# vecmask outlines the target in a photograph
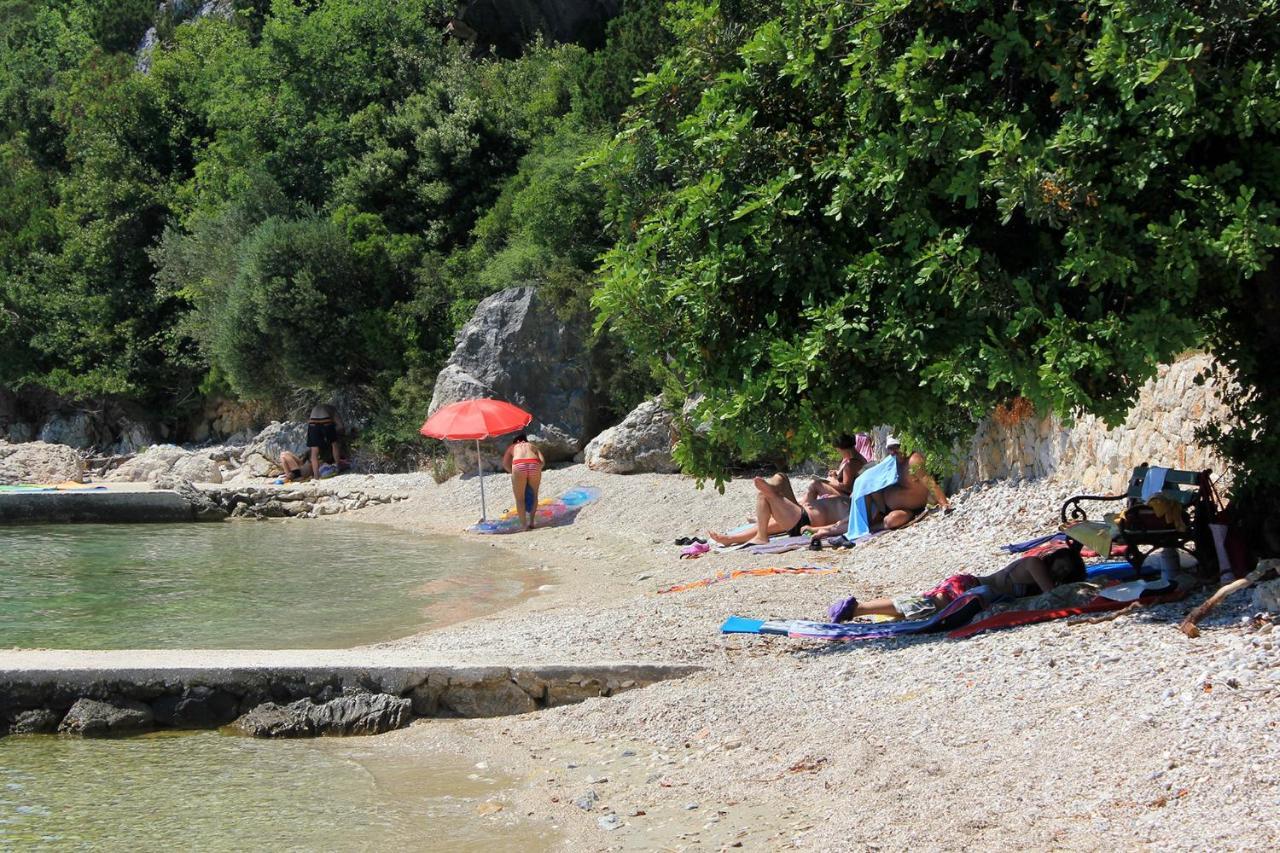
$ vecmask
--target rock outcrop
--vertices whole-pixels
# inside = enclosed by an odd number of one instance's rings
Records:
[[[298,452],[306,447],[307,423],[294,421],[281,422],[277,421],[270,424],[257,434],[240,455],[240,469],[237,473],[244,477],[265,477],[278,470],[280,454],[285,451]]]
[[[484,397],[506,400],[530,412],[535,417],[528,430],[549,461],[569,460],[583,450],[590,429],[589,368],[586,318],[565,322],[533,286],[506,289],[483,300],[459,334],[456,349],[437,379],[430,408],[431,412],[456,401]],[[474,444],[456,441],[453,451],[460,468],[467,470],[475,467]],[[489,457],[498,457],[507,442],[499,440],[484,447]]]
[[[86,449],[95,447],[98,443],[98,429],[93,416],[86,412],[72,412],[51,415],[40,428],[38,438],[41,442],[65,445],[73,448]]]
[[[236,731],[246,735],[262,738],[360,735],[379,734],[406,726],[413,718],[412,703],[409,699],[387,694],[353,692],[322,703],[317,703],[310,699],[301,699],[285,705],[268,702],[254,708],[234,721],[230,726]]]
[[[1099,418],[1089,415],[1079,417],[1073,425],[1063,425],[1056,416],[1037,414],[1027,405],[997,414],[983,421],[969,445],[956,451],[957,475],[949,485],[958,488],[995,478],[1054,476],[1076,482],[1095,493],[1123,492],[1133,468],[1144,462],[1189,470],[1212,469],[1216,475],[1229,474],[1223,461],[1196,441],[1196,431],[1214,420],[1230,421],[1230,414],[1221,397],[1226,381],[1211,356],[1202,353],[1159,368],[1157,376],[1146,383],[1122,427],[1111,428]],[[1196,381],[1201,375],[1208,377],[1202,384]]]
[[[88,737],[112,735],[149,729],[154,721],[154,716],[149,706],[137,700],[114,696],[109,702],[86,698],[78,699],[58,726],[59,733],[79,735]]]
[[[19,444],[9,444],[0,440],[0,484],[83,482],[85,471],[85,460],[78,452],[65,445],[34,442]]]
[[[107,474],[104,479],[113,482],[154,482],[167,475],[195,482],[222,483],[221,466],[205,451],[190,451],[173,444],[153,445]]]
[[[639,404],[621,423],[602,432],[590,441],[585,450],[585,462],[592,470],[618,474],[641,473],[674,473],[679,470],[672,457],[673,430],[671,414],[663,408],[660,398]]]

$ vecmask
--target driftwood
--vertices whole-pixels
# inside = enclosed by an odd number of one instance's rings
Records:
[[[1192,610],[1180,626],[1180,630],[1188,637],[1195,638],[1200,634],[1197,623],[1229,596],[1237,591],[1247,588],[1264,580],[1275,572],[1280,564],[1280,560],[1262,560],[1257,568],[1245,577],[1222,586],[1206,601]]]

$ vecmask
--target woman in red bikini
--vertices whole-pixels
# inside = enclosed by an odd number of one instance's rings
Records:
[[[541,451],[530,442],[526,434],[519,434],[504,453],[503,466],[511,475],[517,511],[525,530],[533,528],[536,514],[542,471],[545,461]],[[526,487],[532,491],[532,502],[526,502]]]

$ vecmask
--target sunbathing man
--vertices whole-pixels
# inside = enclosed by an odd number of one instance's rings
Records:
[[[767,478],[755,477],[754,483],[758,491],[756,503],[756,529],[738,534],[707,532],[710,538],[722,545],[749,544],[766,544],[771,535],[783,534],[797,536],[807,527],[828,525],[848,516],[851,500],[846,496],[833,496],[814,500],[807,495],[804,503],[797,500],[787,477],[779,473]]]
[[[832,622],[844,622],[859,616],[883,615],[896,619],[921,619],[930,617],[966,592],[977,591],[986,605],[1007,597],[1018,598],[1040,593],[1047,593],[1059,585],[1083,581],[1086,576],[1084,564],[1077,546],[1065,545],[1058,549],[1040,556],[1018,558],[1000,570],[987,576],[955,575],[923,594],[874,599],[862,602],[851,596],[836,603],[829,608],[828,615]]]
[[[900,441],[892,435],[887,438],[887,454],[897,460],[898,474],[897,484],[868,495],[871,530],[900,528],[911,522],[926,506],[931,495],[943,511],[950,511],[950,504],[944,492],[927,471],[925,457],[918,450],[907,456],[903,454]],[[848,517],[826,526],[814,525],[814,540],[843,535],[848,529]]]

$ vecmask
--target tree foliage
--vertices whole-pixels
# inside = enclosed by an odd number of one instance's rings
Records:
[[[373,437],[384,444],[413,435],[457,329],[480,298],[511,284],[544,284],[566,306],[585,307],[604,240],[599,183],[577,169],[578,160],[606,138],[640,68],[662,45],[630,27],[615,31],[602,51],[532,43],[514,60],[481,55],[443,34],[450,5],[433,0],[235,0],[234,14],[199,17],[194,3],[157,8],[153,0],[0,0],[4,49],[0,71],[0,386],[50,390],[69,398],[127,397],[162,411],[195,398],[195,387],[278,404],[300,390],[358,398],[375,417]],[[149,24],[159,34],[143,74],[134,52]],[[646,14],[653,34],[657,0],[635,0],[622,17]]]
[[[678,450],[681,462],[698,475],[720,476],[730,457],[811,453],[830,432],[889,422],[936,448],[946,447],[998,403],[1021,394],[1044,410],[1121,417],[1157,364],[1188,347],[1239,335],[1230,316],[1269,290],[1280,182],[1276,137],[1280,106],[1280,10],[1275,2],[1143,0],[1027,0],[1019,5],[987,0],[785,0],[748,4],[684,0],[667,18],[677,43],[642,84],[639,104],[597,161],[605,174],[615,238],[595,304],[651,364],[675,400],[705,395]]]

